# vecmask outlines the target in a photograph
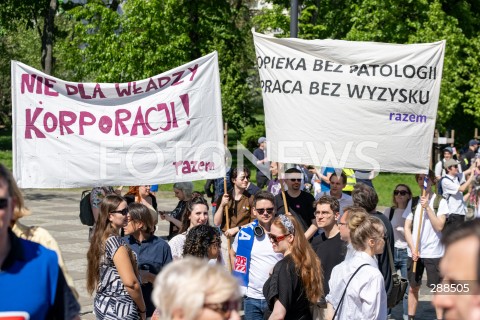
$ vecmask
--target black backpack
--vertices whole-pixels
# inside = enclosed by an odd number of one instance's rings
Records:
[[[94,219],[93,212],[91,206],[90,198],[91,194],[91,190],[86,190],[82,192],[80,204],[80,212],[79,216],[80,220],[83,225],[92,226],[93,226],[95,221]]]

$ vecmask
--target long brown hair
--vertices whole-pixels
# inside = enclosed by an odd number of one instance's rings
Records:
[[[125,201],[123,197],[113,194],[106,196],[101,202],[99,218],[96,223],[93,235],[90,241],[90,246],[87,255],[87,290],[89,294],[93,293],[99,281],[100,275],[100,262],[105,252],[105,243],[109,236],[119,236],[115,229],[112,226],[109,220],[109,214],[117,208],[121,203]],[[137,271],[136,261],[131,252],[132,251],[127,248],[129,256],[136,273]]]
[[[190,226],[190,221],[189,217],[193,211],[193,207],[198,204],[201,204],[206,206],[208,211],[209,208],[208,203],[209,202],[202,197],[204,196],[196,196],[198,197],[194,197],[187,202],[186,206],[181,218],[182,226],[180,229],[179,233],[183,233],[187,231]],[[207,225],[209,224],[207,219]]]
[[[315,303],[324,295],[323,280],[323,273],[321,263],[318,257],[311,247],[306,238],[302,228],[296,219],[291,216],[286,216],[292,223],[294,227],[294,239],[290,249],[290,253],[295,265],[296,271],[300,276],[308,299],[311,303]],[[279,217],[277,217],[272,223],[281,230],[283,234],[288,234],[290,233]]]

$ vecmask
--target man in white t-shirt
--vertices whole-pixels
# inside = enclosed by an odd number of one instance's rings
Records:
[[[317,201],[322,196],[328,195],[333,197],[337,199],[339,203],[340,207],[340,216],[343,216],[344,208],[348,206],[352,206],[353,202],[351,196],[342,192],[342,190],[346,187],[347,181],[347,177],[343,170],[339,176],[335,173],[331,174],[329,178],[330,184],[330,191],[322,192],[317,194],[316,199]]]
[[[414,319],[418,303],[418,296],[424,270],[426,269],[427,275],[427,287],[441,283],[441,279],[439,271],[439,263],[444,254],[444,247],[441,242],[441,233],[445,223],[448,212],[448,206],[446,200],[432,192],[432,186],[436,181],[434,172],[429,169],[429,174],[425,196],[421,196],[420,199],[412,199],[407,206],[403,216],[406,219],[404,228],[405,234],[405,238],[408,244],[407,252],[409,257],[407,269],[410,288],[408,295],[408,315],[409,319]],[[425,174],[417,174],[416,179],[419,186],[423,191]],[[437,319],[442,319],[442,310],[436,307],[436,313]],[[416,247],[419,226],[421,229],[420,238],[418,249]],[[416,260],[416,272],[413,272],[413,265]],[[420,217],[422,216],[422,222],[420,226]]]
[[[233,273],[242,283],[241,288],[244,295],[244,305],[245,319],[259,320],[263,320],[263,311],[268,307],[263,292],[263,287],[271,271],[276,263],[283,258],[283,255],[274,252],[270,241],[266,234],[270,229],[272,223],[275,216],[274,196],[270,192],[264,191],[260,191],[255,196],[253,202],[253,210],[256,220],[252,223],[241,227],[232,245],[232,249],[235,254],[235,263]]]
[[[444,162],[444,167],[447,173],[441,182],[443,193],[443,197],[447,200],[449,212],[446,228],[451,229],[458,227],[461,223],[465,221],[466,208],[463,196],[463,193],[474,180],[474,174],[470,174],[469,179],[465,182],[464,174],[459,172],[459,161],[452,159],[450,159]],[[474,171],[471,168],[469,172]]]

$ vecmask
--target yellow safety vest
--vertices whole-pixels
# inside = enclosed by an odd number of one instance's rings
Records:
[[[342,169],[343,173],[347,176],[347,183],[345,187],[342,191],[353,191],[354,187],[355,183],[356,185],[356,180],[353,169]]]

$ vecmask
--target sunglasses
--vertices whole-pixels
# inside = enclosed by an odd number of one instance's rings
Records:
[[[395,190],[394,193],[394,195],[400,195],[404,196],[410,193],[407,192],[409,191],[401,190]]]
[[[4,209],[7,208],[7,207],[9,203],[9,198],[0,198],[0,209]]]
[[[249,180],[250,177],[248,176],[245,176],[237,178],[241,181],[245,180]]]
[[[284,235],[276,236],[270,233],[267,233],[268,236],[271,242],[276,243],[278,243],[286,238],[286,237],[291,234],[288,234]]]
[[[301,182],[301,179],[288,179],[292,182]]]
[[[259,213],[258,214],[262,215],[266,212],[269,215],[273,213],[274,212],[274,208],[272,207],[268,208],[255,208],[255,211]]]
[[[239,310],[240,306],[240,301],[238,300],[230,300],[222,303],[218,303],[204,304],[204,307],[221,314],[225,319],[226,319],[230,318],[231,312]]]
[[[128,213],[129,212],[128,207],[125,208],[121,210],[117,210],[109,212],[112,213],[119,213],[123,215],[124,216],[126,216]]]
[[[449,167],[449,169],[454,168],[458,168],[458,165],[453,165]]]

